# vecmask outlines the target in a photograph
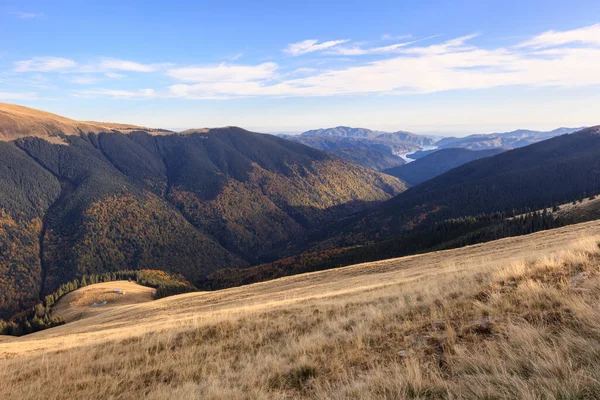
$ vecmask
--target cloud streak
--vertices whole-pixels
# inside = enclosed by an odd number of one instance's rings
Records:
[[[310,39],[299,42],[290,44],[284,49],[284,53],[294,56],[298,56],[318,51],[329,49],[344,43],[348,42],[350,40],[333,40],[320,43],[318,40]]]
[[[21,20],[27,20],[39,18],[41,18],[45,15],[42,13],[38,13],[18,12],[12,12],[10,14]]]
[[[24,60],[16,62],[15,69],[16,72],[66,72],[73,69],[77,66],[76,62],[70,59],[58,57],[35,57],[28,60]]]
[[[555,31],[551,30],[543,33],[517,46],[521,48],[525,47],[544,48],[564,45],[573,43],[590,44],[600,46],[600,23],[586,27],[567,31]]]

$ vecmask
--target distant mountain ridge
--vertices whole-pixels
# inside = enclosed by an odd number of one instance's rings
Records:
[[[415,229],[453,218],[500,212],[536,210],[582,198],[587,195],[600,192],[600,125],[560,136],[464,164],[434,178],[421,183],[377,207],[322,229],[317,249],[354,245],[377,239],[379,240],[404,234]],[[435,156],[435,152],[426,157]]]
[[[414,133],[404,131],[388,132],[367,129],[365,128],[353,128],[345,126],[339,126],[332,128],[323,128],[304,132],[299,136],[323,136],[344,137],[360,139],[377,139],[382,142],[389,141],[399,141],[415,143],[421,146],[429,146],[434,144],[435,140],[427,136],[414,134]]]
[[[558,136],[575,132],[585,129],[585,127],[571,128],[560,127],[551,131],[537,131],[522,129],[509,132],[486,134],[477,134],[459,138],[453,137],[444,138],[435,143],[440,148],[459,147],[473,150],[477,150],[495,148],[517,148],[522,147],[544,140]]]
[[[419,150],[424,146],[429,146],[433,144],[434,140],[428,137],[418,135],[403,131],[393,132],[385,132],[361,128],[353,128],[345,126],[340,126],[333,128],[319,129],[307,131],[299,135],[279,135],[287,139],[298,142],[320,150],[325,151],[347,160],[372,169],[381,170],[404,164],[405,162],[401,155]]]

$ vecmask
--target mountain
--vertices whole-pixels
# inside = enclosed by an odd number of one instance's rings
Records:
[[[337,126],[339,127],[311,130],[307,131],[301,134],[301,136],[317,136],[342,137],[360,139],[378,139],[383,142],[390,141],[396,141],[409,142],[417,144],[420,146],[430,146],[434,144],[435,140],[429,137],[414,134],[406,131],[388,132],[378,131],[362,128],[354,128],[343,126]]]
[[[77,135],[53,130],[51,141],[38,137],[28,136],[0,143],[0,302],[0,319],[26,307],[62,284],[80,276],[135,269],[160,269],[183,275],[194,284],[212,271],[226,267],[243,267],[254,263],[319,226],[363,210],[401,192],[406,187],[400,180],[350,163],[298,143],[233,127],[180,134],[159,135],[143,131],[84,132],[85,125],[75,124]],[[12,118],[0,113],[0,126]]]
[[[463,148],[449,148],[435,151],[413,162],[382,171],[388,174],[396,177],[412,185],[416,185],[433,178],[459,166],[478,159],[499,154],[506,150],[500,149],[493,149],[476,151]]]
[[[372,169],[381,170],[404,164],[405,160],[401,156],[418,150],[425,146],[429,146],[434,143],[433,139],[402,131],[389,133],[361,128],[353,128],[340,126],[334,128],[311,130],[298,135],[281,135],[281,137],[304,144],[317,149],[325,151],[347,160]]]
[[[325,228],[315,238],[325,248],[362,243],[370,240],[387,238],[406,233],[416,229],[453,218],[500,212],[521,212],[540,209],[559,203],[564,203],[600,192],[600,127],[592,127],[575,133],[560,136],[527,146],[470,162],[420,184],[373,209]]]
[[[346,160],[372,169],[381,170],[404,164],[405,162],[402,158],[397,155],[418,150],[419,146],[410,142],[379,142],[374,139],[362,139],[350,137],[344,137],[312,135],[296,135],[292,136],[282,136],[283,138],[309,146],[316,149],[328,152]]]
[[[323,128],[314,130],[310,130],[303,133],[300,135],[309,136],[322,136],[345,137],[365,139],[372,139],[385,132],[369,130],[371,129],[359,128],[354,128],[343,126],[339,126],[334,128]]]
[[[503,133],[481,134],[467,136],[462,138],[451,137],[442,139],[436,142],[436,146],[440,148],[458,147],[476,150],[495,148],[517,148],[522,147],[544,140],[554,137],[575,132],[584,129],[584,127],[574,128],[566,128],[562,127],[551,131],[535,131],[522,129]]]

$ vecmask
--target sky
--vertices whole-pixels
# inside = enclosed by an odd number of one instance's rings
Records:
[[[521,128],[546,130],[562,126],[600,125],[600,2],[583,0],[485,1],[324,1],[121,1],[1,0],[0,5],[0,101],[33,107],[76,119],[119,122],[174,129],[235,125],[261,132],[293,132],[342,125],[383,130],[460,135],[504,131]]]

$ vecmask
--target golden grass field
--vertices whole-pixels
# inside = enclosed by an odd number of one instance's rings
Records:
[[[347,399],[458,398],[571,399],[600,398],[600,222],[592,222],[484,244],[300,275],[221,291],[186,294],[149,302],[116,305],[59,327],[18,338],[0,340],[0,399],[128,399],[137,398],[160,399]]]
[[[122,306],[143,303],[152,301],[155,290],[151,288],[139,285],[137,283],[128,281],[116,281],[90,285],[65,295],[53,308],[52,312],[53,316],[58,316],[63,318],[67,324],[77,320],[88,318],[106,312],[115,308],[122,308]],[[106,305],[99,307],[91,307],[90,305],[96,303],[101,303],[107,301]],[[120,289],[124,294],[115,293],[115,289]]]
[[[110,132],[112,130],[118,130],[125,133],[134,130],[145,130],[149,128],[126,124],[102,122],[77,121],[54,114],[22,106],[0,102],[0,140],[12,140],[20,137],[29,136],[43,137],[48,141],[57,144],[65,144],[59,136],[63,134],[70,135],[77,135],[81,131],[88,133]]]

